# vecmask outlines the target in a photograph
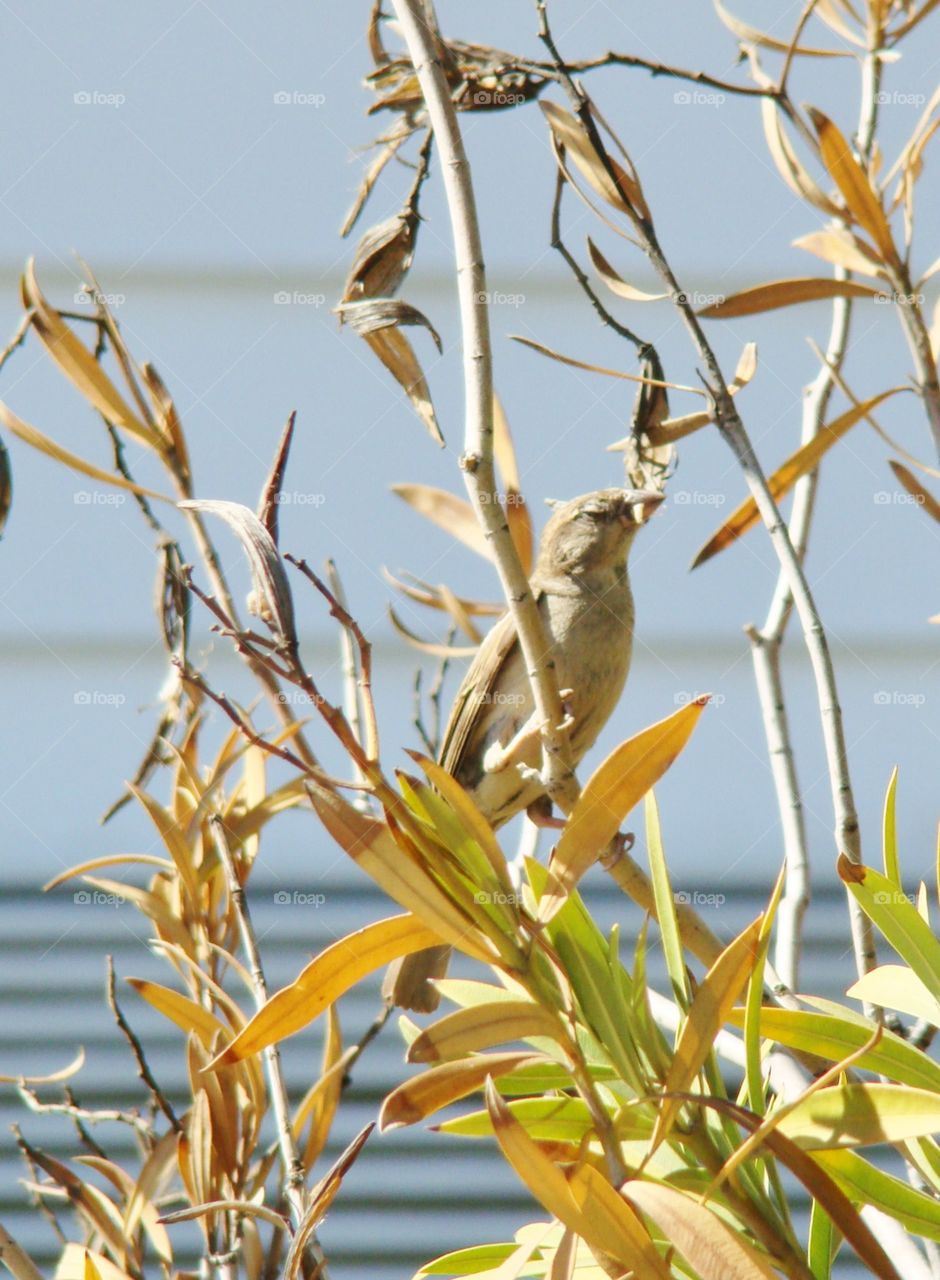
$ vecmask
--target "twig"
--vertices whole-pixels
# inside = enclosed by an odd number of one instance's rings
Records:
[[[117,1001],[113,957],[109,955],[107,959],[107,1002],[118,1027],[127,1040],[138,1067],[138,1076],[147,1088],[155,1104],[161,1110],[175,1132],[180,1134],[184,1129],[172,1106],[153,1076],[140,1041],[123,1014]]]
[[[307,1207],[305,1177],[292,1132],[289,1103],[277,1045],[271,1043],[262,1052],[275,1118],[284,1176],[284,1191],[295,1231],[303,1224]],[[238,921],[241,938],[253,984],[256,1007],[260,1010],[267,1001],[267,986],[247,901],[226,836],[221,815],[215,813],[210,819],[210,828],[215,848],[225,873],[232,906]],[[318,1278],[326,1280],[326,1260],[315,1232],[310,1232],[308,1246]]]
[[[0,1223],[0,1264],[4,1264],[16,1280],[43,1280],[42,1275],[19,1245]]]
[[[431,0],[392,0],[425,101],[441,163],[454,242],[463,344],[465,395],[465,445],[461,463],[470,499],[494,556],[503,591],[512,616],[531,685],[536,716],[542,727],[543,763],[542,780],[549,797],[568,813],[578,786],[573,771],[552,652],[546,642],[542,620],[509,533],[505,512],[499,501],[493,459],[493,382],[484,261],[469,168],[455,111],[440,62],[438,29]]]
[[[857,863],[861,861],[860,832],[849,772],[844,731],[828,641],[802,567],[713,350],[686,293],[681,288],[660,245],[651,219],[632,209],[631,221],[651,262],[670,293],[705,368],[705,382],[713,403],[715,423],[739,464],[776,553],[799,616],[816,683],[835,818],[835,847]],[[617,179],[583,90],[566,74],[562,78],[570,100],[611,180],[617,187]],[[854,901],[850,899],[851,928],[858,972],[863,975],[876,964],[874,937],[871,923]],[[544,0],[537,0],[541,36],[563,72],[563,66],[551,35]]]
[[[691,70],[636,56],[610,51],[595,58],[563,64],[564,72],[578,74],[596,69],[618,66],[649,71],[654,78],[663,77],[679,79],[744,97],[764,97],[776,99],[782,97],[781,90],[769,85],[765,87],[742,85],[720,79],[701,71]],[[559,78],[559,67],[555,63],[524,59],[519,62],[520,69],[537,71],[554,79]]]
[[[35,1114],[60,1115],[91,1124],[115,1122],[129,1126],[142,1136],[152,1138],[152,1130],[148,1121],[140,1115],[115,1109],[92,1111],[71,1102],[55,1103],[42,1102],[35,1091],[24,1084],[20,1084],[17,1091],[25,1106]]]
[[[360,691],[361,671],[357,651],[349,628],[342,626],[339,632],[339,637],[344,713],[357,740],[362,744],[362,721],[360,703]],[[326,568],[330,589],[340,606],[346,611],[346,602],[342,584],[334,561],[328,558]],[[368,811],[368,799],[361,793],[353,797],[352,804],[364,811]],[[358,780],[364,782],[365,778],[361,770],[354,766]]]
[[[416,668],[413,688],[414,702],[413,724],[430,756],[436,759],[440,749],[442,720],[441,703],[444,681],[450,665],[450,658],[444,655],[438,664],[433,682],[428,692],[427,700],[431,709],[431,723],[429,727],[425,727],[421,702],[422,668]],[[452,645],[457,629],[455,624],[450,624],[444,643],[448,648]]]

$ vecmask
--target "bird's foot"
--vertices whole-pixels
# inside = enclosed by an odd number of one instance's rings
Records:
[[[543,829],[563,830],[565,826],[566,819],[552,815],[552,803],[548,795],[540,797],[529,805],[526,810],[527,817],[536,826]]]

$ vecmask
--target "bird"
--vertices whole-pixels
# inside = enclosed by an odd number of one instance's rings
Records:
[[[594,743],[619,701],[630,668],[635,614],[626,561],[635,536],[664,497],[657,490],[610,488],[586,494],[556,506],[542,533],[530,587],[537,602],[568,720],[571,761],[575,767]],[[550,825],[551,803],[537,775],[541,764],[541,734],[525,662],[511,613],[506,612],[484,638],[456,694],[441,741],[439,763],[464,787],[495,831],[524,809],[540,825]],[[445,975],[451,948],[442,946],[411,954],[391,965],[382,990],[387,1002],[415,1012],[428,1013],[436,1010],[441,996],[430,980]]]

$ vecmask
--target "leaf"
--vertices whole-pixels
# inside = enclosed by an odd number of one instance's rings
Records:
[[[875,1083],[847,1083],[818,1090],[796,1104],[779,1123],[778,1130],[804,1150],[812,1150],[903,1141],[907,1139],[930,1135],[940,1130],[940,1099],[936,1092],[899,1085]]]
[[[453,776],[439,764],[420,752],[407,752],[421,767],[430,783],[435,787],[457,816],[468,834],[477,844],[485,856],[494,875],[507,894],[515,893],[505,857],[490,825],[467,792]]]
[[[463,1056],[501,1044],[543,1036],[558,1041],[561,1030],[557,1019],[547,1010],[530,1000],[502,1000],[487,1004],[478,1005],[451,1013],[423,1031],[409,1047],[406,1060],[413,1063],[430,1063]]]
[[[855,999],[922,1019],[936,1027],[940,1027],[940,1000],[909,967],[893,964],[884,964],[877,967],[865,974],[848,988],[846,994]],[[940,1082],[935,1079],[932,1085],[940,1091]]]
[[[216,1037],[229,1033],[226,1025],[204,1006],[176,991],[148,980],[128,976],[127,982],[148,1003],[188,1034],[195,1034],[206,1049],[210,1048]]]
[[[391,490],[414,510],[490,562],[494,561],[492,550],[468,501],[444,490],[418,483],[401,483],[390,486]]]
[[[792,42],[778,39],[739,19],[729,12],[719,0],[714,0],[717,15],[727,28],[740,40],[746,44],[752,44],[778,52],[788,53]],[[849,57],[853,55],[843,50],[831,50],[802,46],[798,46],[793,49],[794,53],[803,56],[826,57]]]
[[[667,1241],[677,1249],[703,1280],[774,1280],[777,1274],[747,1242],[743,1234],[726,1223],[699,1200],[668,1185],[630,1179],[621,1188],[622,1195],[652,1219]]]
[[[915,500],[934,520],[940,522],[940,502],[926,488],[911,471],[898,461],[893,459],[889,459],[889,464],[896,477],[907,491]]]
[[[562,1095],[517,1099],[507,1103],[507,1109],[534,1141],[552,1141],[578,1144],[594,1128],[589,1108],[580,1098]],[[436,1126],[437,1131],[457,1136],[474,1137],[492,1136],[494,1132],[492,1119],[487,1109],[460,1116]]]
[[[538,920],[549,921],[587,870],[610,844],[627,815],[667,770],[685,746],[709,698],[703,695],[665,719],[649,727],[617,747],[591,776],[567,820],[549,865],[549,879],[539,904]]]
[[[940,1241],[940,1203],[934,1198],[875,1167],[853,1150],[843,1149],[814,1152],[814,1159],[853,1201],[871,1205],[889,1215],[910,1234]]]
[[[379,1121],[380,1132],[413,1124],[481,1088],[489,1078],[495,1079],[524,1065],[533,1065],[549,1060],[526,1049],[522,1052],[510,1052],[473,1056],[435,1066],[408,1080],[388,1094],[381,1107]]]
[[[589,255],[594,266],[602,280],[615,295],[627,300],[641,303],[658,301],[671,297],[670,292],[652,294],[644,292],[627,283],[612,267],[604,256],[589,237],[587,241]]]
[[[407,628],[393,609],[389,607],[388,616],[394,630],[404,638],[408,644],[421,652],[437,657],[454,658],[468,657],[474,655],[477,651],[478,645],[460,646],[449,645],[441,642],[424,640]]]
[[[766,142],[772,158],[778,170],[791,190],[801,198],[831,217],[841,218],[841,211],[835,203],[826,196],[800,162],[784,130],[780,109],[773,99],[764,96],[761,101],[761,112]]]
[[[655,901],[655,918],[659,926],[663,953],[674,996],[681,1007],[687,1008],[689,997],[688,977],[676,915],[676,904],[663,847],[659,813],[654,793],[651,789],[645,796],[646,841]]]
[[[630,174],[607,152],[607,165],[597,151],[585,127],[579,118],[552,102],[546,101],[539,103],[557,145],[563,148],[572,158],[579,171],[595,193],[613,207],[628,214],[649,216],[638,180]]]
[[[180,509],[204,512],[220,517],[235,534],[248,560],[257,610],[283,644],[296,647],[297,639],[291,590],[278,549],[271,535],[258,518],[247,506],[234,502],[218,500],[188,500],[176,504]]]
[[[873,251],[861,248],[855,239],[849,232],[842,228],[813,232],[798,238],[792,242],[795,247],[801,248],[837,266],[870,275],[878,275],[880,263],[870,255]]]
[[[531,574],[534,561],[534,538],[531,519],[527,504],[522,494],[515,450],[509,425],[502,403],[494,391],[493,402],[493,430],[494,458],[506,490],[505,499],[506,517],[512,539],[524,571],[527,577]]]
[[[498,958],[489,941],[474,928],[469,920],[445,895],[432,877],[396,844],[386,824],[359,812],[338,795],[308,780],[307,787],[312,803],[328,832],[365,872],[395,901],[425,921],[443,940],[486,964]]]
[[[490,1081],[486,1090],[486,1101],[498,1142],[507,1161],[540,1204],[594,1248],[610,1256],[645,1280],[667,1280],[671,1273],[633,1210],[591,1166],[583,1166],[570,1179],[546,1157],[513,1116]]]
[[[896,952],[906,961],[933,994],[940,994],[940,944],[930,928],[904,894],[889,880],[870,868],[852,863],[843,853],[838,860],[836,869],[849,891]]]
[[[883,298],[884,294],[866,285],[853,281],[844,281],[826,277],[799,277],[778,280],[755,286],[728,296],[717,302],[699,309],[696,313],[703,318],[726,319],[755,314],[802,303],[838,297]]]
[[[798,479],[815,469],[826,452],[859,421],[875,407],[891,396],[909,388],[895,387],[853,407],[825,426],[806,444],[797,449],[768,479],[768,486],[775,500],[779,502],[793,487]],[[695,568],[725,549],[760,521],[758,508],[752,497],[739,506],[697,553],[690,567]]]
[[[899,887],[901,883],[897,846],[896,817],[896,792],[898,777],[898,767],[894,766],[885,797],[883,816],[883,853],[884,871],[886,878]]]
[[[38,451],[71,469],[107,485],[172,504],[173,499],[148,488],[134,484],[123,477],[100,468],[61,446],[34,427],[17,417],[4,402],[0,402],[0,419],[10,432]]]
[[[90,404],[115,426],[126,430],[147,446],[161,452],[161,442],[151,429],[132,411],[102,368],[62,318],[59,312],[48,303],[39,287],[35,272],[35,260],[30,257],[21,281],[21,293],[24,306],[33,310],[33,327],[60,369]]]
[[[540,343],[521,335],[512,334],[511,339],[552,359],[575,368],[641,384],[665,387],[671,390],[682,391],[704,397],[705,393],[701,388],[646,378],[640,375],[634,375],[585,362],[564,355]]]
[[[683,1092],[690,1087],[712,1051],[715,1039],[746,984],[757,959],[763,917],[761,915],[729,944],[709,969],[695,995],[679,1034],[672,1062],[663,1085],[664,1094],[650,1146],[656,1147],[669,1132],[676,1114],[682,1106],[682,1100],[671,1095]]]
[[[836,125],[823,113],[811,107],[807,109],[818,136],[823,163],[839,189],[854,220],[867,231],[880,251],[886,263],[896,263],[897,256],[891,232],[879,200],[867,175],[853,154],[846,139]]]
[[[760,1012],[760,1036],[801,1053],[810,1054],[836,1063],[858,1053],[870,1040],[873,1026],[869,1020],[846,1009],[843,1015],[804,1010],[781,1009],[764,1006]],[[856,1068],[881,1074],[896,1082],[940,1092],[940,1067],[925,1054],[895,1033],[885,1029],[879,1042],[853,1061]],[[732,1009],[727,1020],[732,1026],[744,1027],[744,1010]]]
[[[400,957],[441,943],[441,937],[409,914],[385,919],[366,926],[331,945],[305,967],[296,980],[274,994],[209,1066],[213,1069],[234,1063],[294,1034],[306,1026],[362,978]]]
[[[442,349],[440,337],[430,322],[421,312],[400,300],[386,298],[344,303],[336,309],[342,323],[347,322],[367,343],[381,362],[402,387],[431,437],[443,447],[445,442],[437,421],[426,378],[410,343],[400,329],[401,325],[420,325],[427,328],[440,353]]]

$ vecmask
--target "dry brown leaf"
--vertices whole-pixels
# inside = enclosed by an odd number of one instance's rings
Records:
[[[842,281],[830,278],[800,277],[769,282],[729,295],[722,300],[698,310],[699,317],[723,319],[755,314],[792,305],[837,297],[877,298],[886,296],[871,287],[852,281]]]
[[[493,562],[493,553],[468,501],[441,489],[417,483],[400,483],[390,486],[391,490],[413,509],[488,561]]]
[[[477,646],[454,646],[439,642],[424,640],[408,629],[391,607],[388,611],[390,621],[394,629],[414,648],[431,656],[447,658],[458,658],[469,657],[477,653]]]
[[[940,523],[940,503],[913,474],[899,461],[891,459],[889,464],[898,480],[919,505],[936,521]]]
[[[898,260],[891,232],[879,199],[868,176],[852,152],[847,140],[832,120],[812,106],[808,112],[818,135],[822,158],[827,170],[839,189],[854,220],[865,229],[880,251],[886,263],[891,264]]]
[[[714,0],[715,8],[720,19],[729,30],[745,44],[752,44],[777,52],[789,53],[792,41],[778,39],[739,19],[729,12],[719,0]],[[825,57],[852,57],[850,52],[842,50],[830,50],[804,46],[796,46],[793,52],[802,56]]]
[[[587,243],[589,256],[601,279],[614,294],[629,301],[642,303],[662,300],[671,296],[668,292],[651,294],[640,290],[627,283],[614,269],[588,236]]]
[[[842,213],[838,206],[824,194],[800,161],[784,130],[780,109],[772,99],[766,97],[761,100],[761,112],[766,141],[772,158],[780,174],[793,192],[829,216],[840,218]]]
[[[625,213],[648,217],[648,211],[637,177],[628,172],[607,152],[608,167],[600,156],[580,119],[553,102],[541,102],[541,107],[557,144],[570,154],[581,174],[597,195],[613,207]]]
[[[826,230],[810,233],[793,240],[793,245],[837,266],[869,275],[878,275],[880,264],[872,249],[863,246],[844,228],[832,228]]]

